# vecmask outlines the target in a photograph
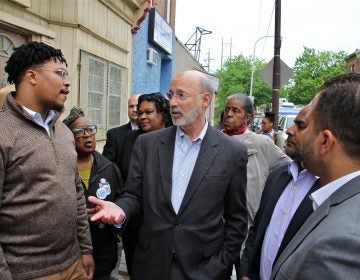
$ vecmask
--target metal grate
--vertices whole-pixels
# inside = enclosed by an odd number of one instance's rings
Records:
[[[127,91],[127,69],[114,64],[85,52],[81,52],[81,56],[82,64],[86,67],[82,68],[81,75],[80,106],[84,107],[87,117],[92,120],[92,122],[98,126],[98,131],[97,136],[101,139],[106,136],[106,131],[113,127],[120,125],[121,115],[121,107],[122,95],[126,95]]]
[[[108,123],[109,127],[111,127],[116,126],[120,124],[120,115],[121,97],[123,80],[122,79],[123,73],[122,73],[124,70],[120,68],[113,65],[110,65],[109,89],[108,108],[109,108],[108,115]]]
[[[103,108],[104,103],[106,88],[106,71],[107,71],[105,63],[99,60],[89,57],[89,68],[88,91],[88,115],[91,120],[100,128],[104,128],[105,122],[104,123]]]

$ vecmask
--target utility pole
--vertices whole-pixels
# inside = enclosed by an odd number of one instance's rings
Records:
[[[274,55],[273,74],[273,78],[272,101],[272,110],[275,114],[275,120],[273,128],[277,131],[278,129],[278,121],[279,107],[280,85],[280,59],[281,37],[281,0],[275,0],[275,27],[274,50]]]
[[[222,71],[223,68],[224,58],[230,58],[231,60],[232,56],[232,36],[230,39],[230,43],[224,43],[223,37],[222,36],[222,40],[221,55],[221,63],[220,67]],[[226,48],[228,44],[230,46],[229,49],[229,56],[225,56],[224,53],[224,44]]]
[[[253,83],[254,79],[255,63],[255,52],[257,43],[261,40],[267,38],[272,37],[276,37],[271,35],[267,35],[259,38],[255,41],[253,48],[253,52],[251,64],[251,74],[250,87],[250,91],[249,96],[253,101]]]
[[[205,68],[207,68],[207,72],[210,73],[210,61],[214,59],[212,57],[211,59],[210,53],[210,49],[208,49],[207,58],[208,59],[204,59],[204,62],[208,63],[205,65],[201,65]]]

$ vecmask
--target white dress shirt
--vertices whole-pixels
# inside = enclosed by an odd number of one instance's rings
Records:
[[[336,191],[345,184],[354,178],[358,176],[360,176],[360,170],[359,170],[341,177],[334,181],[327,184],[311,194],[310,197],[312,199],[313,203],[313,207],[314,211],[326,200]]]

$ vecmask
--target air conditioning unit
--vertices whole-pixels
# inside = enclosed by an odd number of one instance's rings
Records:
[[[157,65],[158,56],[158,52],[154,49],[152,48],[148,48],[147,51],[147,63],[153,65]]]

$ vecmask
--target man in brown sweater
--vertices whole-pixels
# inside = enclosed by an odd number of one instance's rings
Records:
[[[16,91],[8,94],[0,113],[0,273],[0,279],[92,279],[94,267],[90,234],[82,186],[77,171],[77,158],[72,133],[58,118],[68,94],[70,85],[66,61],[61,52],[43,43],[29,42],[15,49],[4,70],[8,73],[8,81],[15,84]]]

